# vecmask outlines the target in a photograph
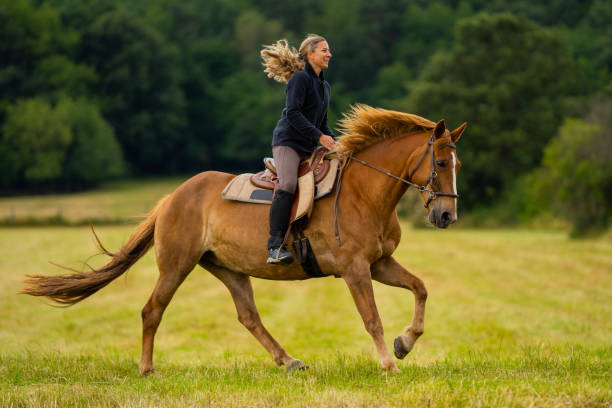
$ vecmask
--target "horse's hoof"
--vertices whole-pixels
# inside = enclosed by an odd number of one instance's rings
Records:
[[[406,355],[411,351],[414,344],[413,340],[406,336],[400,335],[394,341],[394,354],[396,358],[401,359],[405,358]]]
[[[152,367],[148,368],[145,368],[140,370],[140,373],[143,377],[155,374],[155,369]]]
[[[389,373],[387,372],[397,373],[400,371],[399,370],[393,359],[390,356],[387,360],[381,361],[381,366],[383,370],[383,373]]]
[[[299,360],[295,359],[290,363],[286,366],[286,372],[288,373],[295,370],[305,370],[309,368],[309,366],[303,362]]]

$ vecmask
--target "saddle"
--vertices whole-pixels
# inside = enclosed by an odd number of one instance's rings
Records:
[[[309,159],[302,161],[298,167],[298,186],[291,210],[290,220],[290,224],[306,216],[310,217],[312,211],[317,185],[324,180],[330,169],[330,160],[324,158],[327,151],[324,147],[319,147],[313,153]],[[265,170],[259,172],[250,176],[250,180],[253,185],[263,189],[276,191],[278,187],[278,178],[275,164],[273,158],[264,158],[264,162]]]
[[[313,153],[310,158],[301,162],[298,168],[298,178],[304,175],[310,171],[313,171],[315,185],[321,182],[328,172],[330,168],[330,161],[325,159],[326,149],[323,147],[318,147]],[[260,188],[267,189],[276,190],[278,183],[278,178],[275,163],[273,158],[264,158],[264,162],[265,170],[264,170],[252,175],[250,179],[253,185]]]

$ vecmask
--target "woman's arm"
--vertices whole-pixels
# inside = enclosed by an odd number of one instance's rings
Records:
[[[328,115],[326,110],[323,120],[321,130],[323,133],[324,134],[331,136],[335,141],[336,139],[335,135],[331,129],[328,125]]]

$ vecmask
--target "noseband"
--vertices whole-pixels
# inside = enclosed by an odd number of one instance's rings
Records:
[[[414,168],[409,174],[407,179],[402,178],[355,157],[350,154],[344,154],[345,160],[341,167],[336,190],[334,205],[334,223],[335,233],[339,247],[341,243],[337,221],[338,199],[344,171],[351,159],[365,166],[373,169],[408,185],[417,188],[422,193],[428,193],[429,197],[425,204],[425,208],[428,208],[431,202],[440,196],[458,198],[458,194],[439,191],[441,187],[438,179],[438,175],[435,169],[435,165],[434,150],[433,146],[434,142],[434,134],[433,131],[429,138],[426,148]],[[419,168],[428,152],[430,153],[431,171],[430,175],[423,185],[418,184],[411,181],[412,177]],[[456,149],[456,145],[448,142],[447,146]],[[431,188],[426,187],[431,185]]]

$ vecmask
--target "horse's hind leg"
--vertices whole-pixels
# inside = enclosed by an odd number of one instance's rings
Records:
[[[391,256],[378,261],[371,266],[372,279],[391,286],[406,288],[412,291],[415,297],[415,308],[413,320],[411,325],[405,328],[404,333],[396,338],[394,344],[394,353],[397,358],[402,359],[410,352],[415,342],[422,334],[424,330],[424,325],[425,305],[427,297],[427,291],[421,279],[413,275],[404,268],[396,261]]]
[[[224,268],[212,265],[202,263],[202,265],[222,282],[229,290],[234,301],[238,316],[238,320],[245,326],[270,354],[278,366],[284,365],[287,372],[297,369],[305,369],[309,367],[306,364],[299,360],[292,358],[271,335],[266,329],[262,323],[254,301],[252,286],[248,275],[240,274]]]
[[[160,323],[165,309],[168,305],[179,286],[193,269],[197,261],[189,261],[187,257],[183,258],[177,257],[173,254],[170,256],[158,253],[157,260],[160,273],[157,283],[151,296],[142,311],[143,332],[140,371],[141,375],[146,375],[154,373],[153,360],[153,354],[154,338],[158,327]]]

